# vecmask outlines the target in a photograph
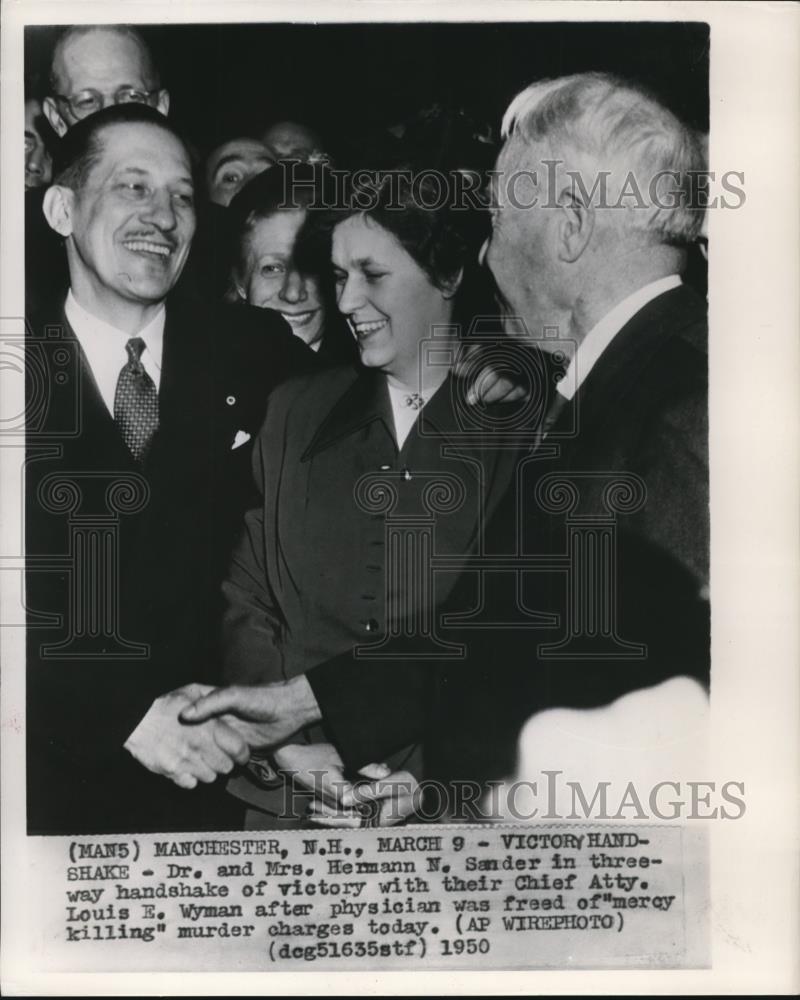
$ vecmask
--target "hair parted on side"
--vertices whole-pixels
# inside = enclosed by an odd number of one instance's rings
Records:
[[[606,73],[590,72],[534,82],[514,97],[503,116],[501,132],[507,143],[520,142],[528,146],[544,145],[548,156],[562,162],[567,170],[578,170],[596,175],[583,178],[582,190],[592,190],[597,176],[606,171],[616,195],[628,189],[634,202],[641,195],[637,204],[625,204],[624,223],[662,243],[689,244],[697,237],[704,216],[701,207],[694,203],[694,176],[706,168],[699,136],[641,86]]]
[[[190,152],[182,136],[168,119],[156,109],[144,104],[122,104],[109,106],[77,122],[59,139],[54,153],[53,184],[77,191],[83,187],[92,169],[102,154],[102,134],[107,128],[124,124],[147,124],[156,126],[174,137]]]

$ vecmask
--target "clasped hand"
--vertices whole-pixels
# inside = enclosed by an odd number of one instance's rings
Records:
[[[124,745],[136,760],[150,771],[168,778],[181,788],[192,789],[200,782],[209,783],[249,760],[252,749],[268,747],[282,741],[298,729],[314,720],[316,704],[308,684],[303,680],[303,685],[294,682],[256,687],[237,687],[217,689],[207,685],[190,684],[157,698]]]
[[[299,784],[315,793],[315,799],[309,810],[309,818],[324,826],[360,826],[362,821],[362,805],[376,801],[378,826],[399,823],[414,811],[417,782],[409,772],[392,772],[386,764],[368,764],[359,773],[365,782],[349,783],[344,776],[344,764],[332,744],[286,744],[287,740],[300,729],[320,720],[320,712],[311,687],[303,676],[288,682],[254,686],[235,686],[205,691],[195,704],[183,708],[180,718],[193,723],[204,723],[218,717],[238,733],[252,750],[262,749],[284,743],[273,755],[276,764]]]
[[[179,718],[180,712],[214,690],[210,685],[190,684],[157,698],[124,745],[137,761],[152,772],[167,777],[180,787],[192,790],[199,782],[212,783],[219,775],[229,773],[236,764],[246,763],[250,756],[250,746],[243,734],[236,731],[225,717],[213,718],[197,723],[186,723]]]
[[[295,744],[282,747],[272,755],[275,763],[300,786],[314,793],[315,797],[307,811],[308,819],[319,825],[331,827],[357,827],[365,825],[365,812],[373,815],[373,821],[368,825],[383,826],[401,823],[415,810],[418,782],[407,770],[394,772],[384,763],[370,763],[358,771],[361,780],[354,783],[345,779],[343,763],[335,747],[326,743],[315,744]],[[371,803],[373,808],[364,810]]]

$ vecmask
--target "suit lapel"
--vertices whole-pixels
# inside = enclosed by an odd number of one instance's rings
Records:
[[[167,305],[159,393],[159,426],[143,468],[131,456],[100,394],[88,363],[75,334],[63,315],[62,320],[67,338],[74,342],[80,359],[82,424],[85,433],[90,431],[101,438],[104,464],[121,463],[151,477],[155,472],[196,453],[198,447],[203,448],[213,427],[214,383],[214,362],[212,354],[211,334],[206,325],[186,316],[181,308]]]
[[[447,377],[421,411],[417,422],[412,426],[404,445],[404,449],[420,438],[435,436],[442,444],[463,445],[463,432],[459,424],[453,397],[454,392],[464,392],[464,380],[455,380],[450,373]],[[458,401],[457,405],[466,408],[466,398]]]
[[[65,436],[64,441],[66,454],[82,464],[94,464],[98,459],[105,468],[138,469],[137,465],[124,442],[118,428],[101,395],[87,358],[74,331],[62,310],[61,321],[65,343],[70,345],[78,360],[79,370],[79,435],[73,440]],[[52,411],[52,425],[55,432],[68,430],[71,421],[58,403]],[[51,399],[65,399],[70,406],[74,405],[70,396],[52,393]]]
[[[385,377],[380,372],[364,369],[359,372],[350,386],[322,422],[313,438],[301,457],[301,461],[305,461],[337,441],[366,427],[376,420],[382,422],[387,433],[394,442],[394,425]]]
[[[211,341],[212,333],[204,323],[194,321],[179,308],[168,303],[165,325],[159,398],[159,428],[154,438],[146,463],[146,470],[167,469],[176,462],[182,465],[184,457],[189,460],[199,452],[207,454],[207,441],[214,428],[214,410],[216,403],[214,392],[214,360]]]
[[[586,428],[594,431],[622,407],[627,393],[633,390],[653,355],[659,351],[666,340],[697,321],[704,305],[690,289],[682,286],[662,294],[649,302],[631,318],[613,339],[579,389],[571,405],[564,406],[552,426],[552,433],[566,435],[571,425],[576,429],[578,438]]]
[[[469,421],[469,409],[466,399],[468,384],[464,379],[455,378],[451,372],[420,412],[417,421],[412,425],[401,450],[401,455],[410,462],[418,463],[421,456],[430,456],[432,447],[437,458],[442,457],[444,448],[449,448],[452,454],[478,450],[489,442],[490,432],[484,435],[479,424],[472,426]],[[464,466],[472,473],[472,468],[468,463]]]

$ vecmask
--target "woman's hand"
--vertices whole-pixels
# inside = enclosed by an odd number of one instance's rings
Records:
[[[386,764],[370,764],[358,771],[367,781],[348,785],[336,805],[317,799],[309,808],[307,817],[320,826],[356,828],[367,826],[388,826],[400,823],[413,814],[418,803],[418,793],[419,783],[409,771],[390,772]],[[365,808],[372,804],[372,811]]]
[[[295,783],[312,792],[317,800],[331,803],[334,808],[347,790],[351,787],[344,777],[344,766],[338,751],[331,743],[315,743],[313,744],[292,744],[283,746],[273,753],[272,759],[283,774],[290,776]]]

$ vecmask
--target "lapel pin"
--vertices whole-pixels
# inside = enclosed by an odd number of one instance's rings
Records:
[[[226,404],[230,406],[233,406],[236,402],[236,398],[232,395],[228,395],[226,398]]]

